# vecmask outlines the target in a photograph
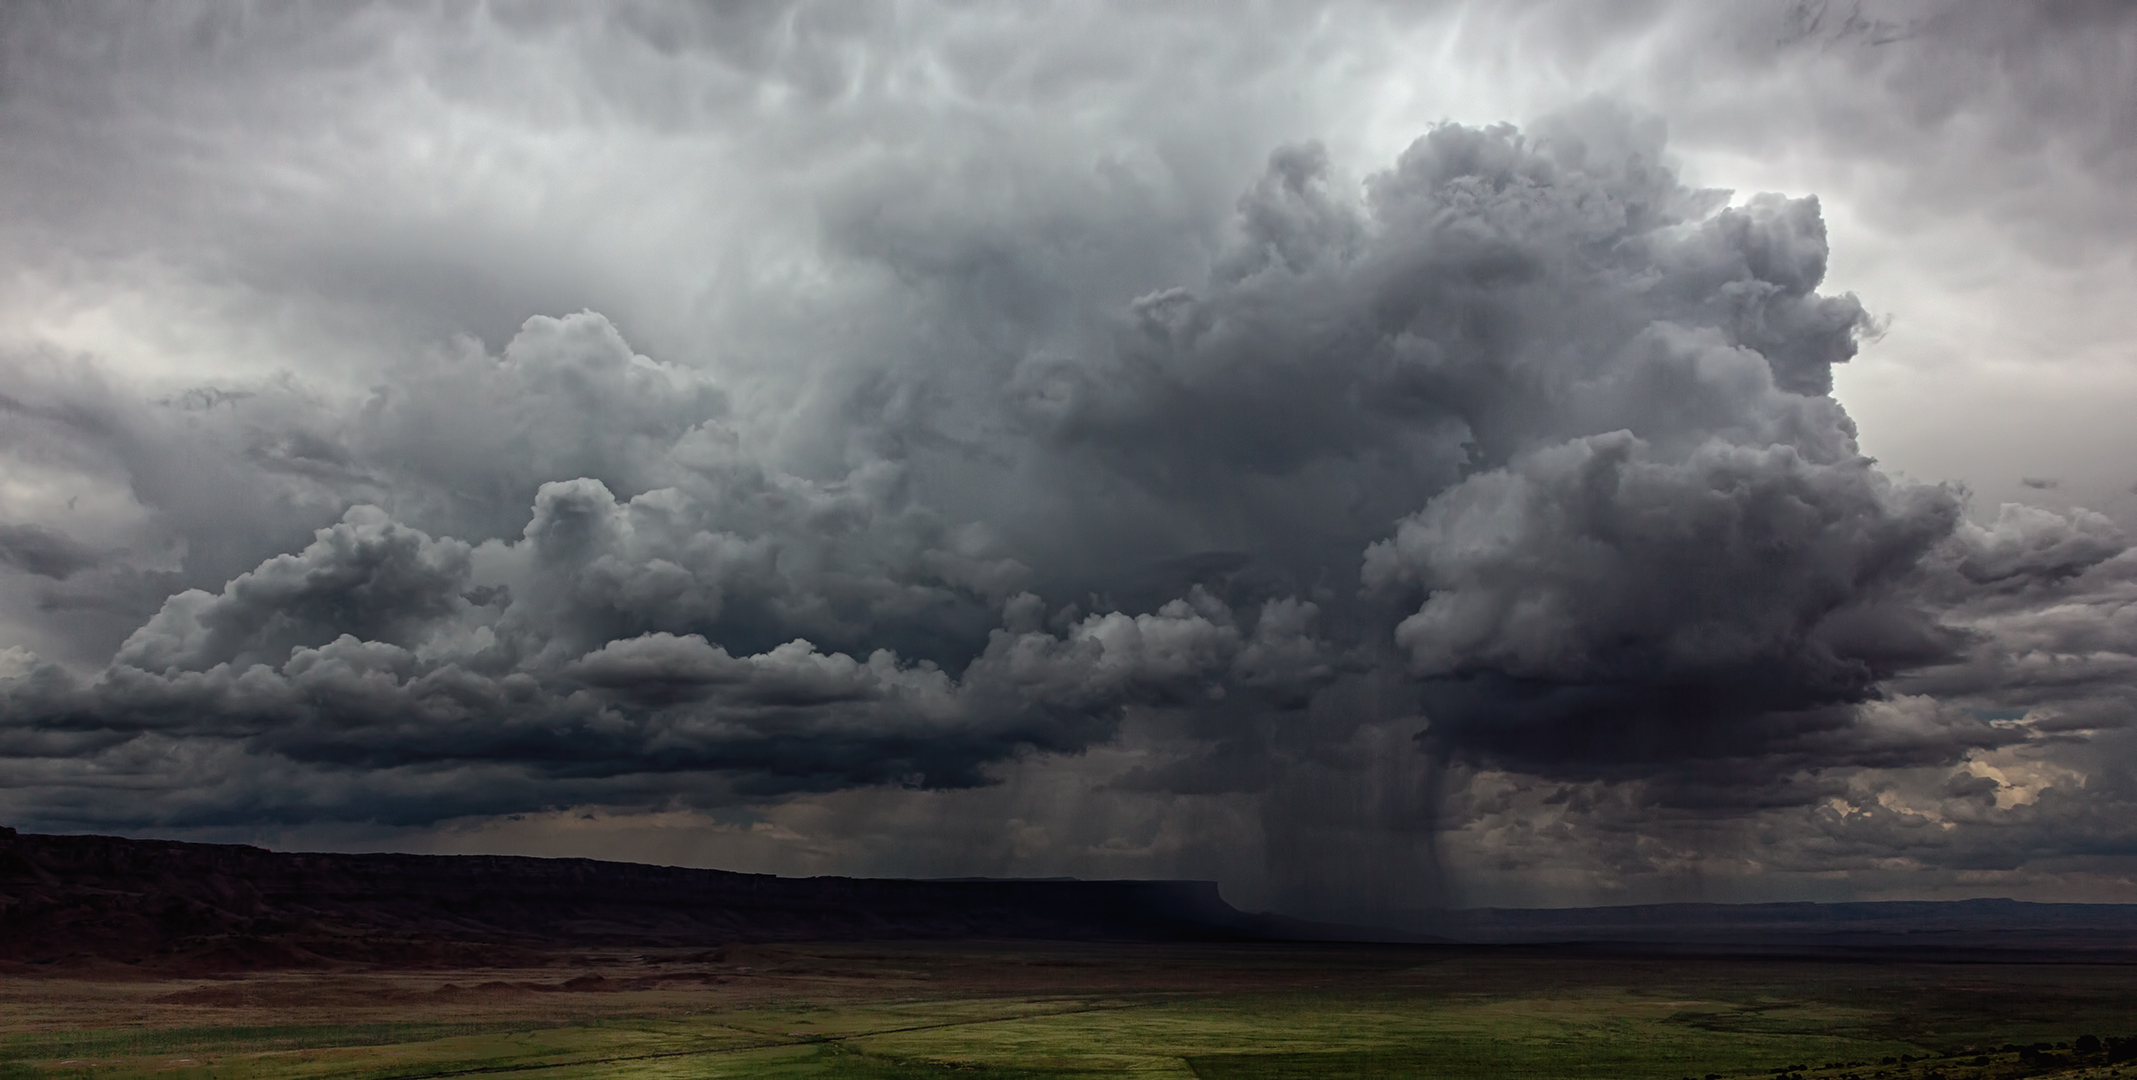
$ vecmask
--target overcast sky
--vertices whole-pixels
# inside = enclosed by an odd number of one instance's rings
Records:
[[[1239,905],[1335,916],[1438,905],[1992,896],[2137,901],[2137,344],[2137,18],[2125,3],[1622,3],[1468,4],[469,4],[13,3],[0,10],[0,820],[18,827],[330,848],[589,855],[785,873],[1215,878]]]

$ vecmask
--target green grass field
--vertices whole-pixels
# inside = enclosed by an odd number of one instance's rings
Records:
[[[680,985],[672,961],[610,958],[611,973],[658,971],[617,993],[561,993],[546,985],[472,996],[431,976],[366,973],[264,977],[252,994],[242,982],[89,983],[9,978],[0,991],[0,1077],[377,1078],[476,1076],[673,1078],[1162,1077],[1244,1080],[1365,1077],[1890,1080],[1996,1080],[2022,1076],[2115,1077],[2137,1069],[2070,1048],[2083,1036],[2137,1035],[2137,969],[2114,965],[1889,964],[1610,957],[1606,955],[1292,948],[1002,948],[788,950],[697,972],[703,981]]]

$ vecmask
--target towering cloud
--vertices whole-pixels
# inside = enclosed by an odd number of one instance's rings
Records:
[[[1021,845],[1051,829],[1154,837],[1197,806],[1245,804],[1207,842],[1260,845],[1267,895],[1294,908],[1411,907],[1437,900],[1441,834],[1490,827],[1509,866],[1533,857],[1536,823],[1557,816],[1608,835],[1643,829],[1722,852],[1707,825],[1832,812],[1831,851],[1865,852],[1906,802],[1880,776],[2006,809],[2072,797],[2017,764],[2127,722],[2129,555],[2108,518],[2022,507],[1970,522],[1962,489],[1895,476],[1864,455],[1832,375],[1878,327],[1855,296],[1822,291],[1830,247],[1819,200],[1695,189],[1680,180],[1658,119],[1593,100],[1525,125],[1432,125],[1391,162],[1343,162],[1318,142],[1261,143],[1258,175],[1126,151],[1070,163],[1005,131],[946,137],[933,163],[847,143],[840,109],[872,102],[867,72],[796,67],[814,46],[773,62],[745,50],[669,71],[697,88],[602,86],[640,131],[741,132],[755,108],[712,87],[778,86],[806,109],[823,148],[749,142],[813,176],[806,208],[742,185],[734,197],[774,224],[693,262],[695,324],[626,289],[615,312],[576,274],[482,234],[494,206],[455,216],[476,256],[442,271],[410,237],[259,240],[232,229],[180,276],[325,350],[348,327],[358,360],[295,363],[178,389],[33,339],[0,350],[4,448],[31,489],[89,492],[90,513],[26,494],[0,542],[18,640],[0,684],[0,812],[28,827],[203,829],[342,822],[414,827],[575,807],[755,815],[862,799],[992,798]],[[263,180],[262,211],[325,229],[306,200]],[[589,260],[660,243],[587,227],[574,242]],[[247,118],[282,160],[319,166],[273,117]],[[649,196],[679,208],[721,199],[718,179]],[[456,310],[455,290],[491,275],[509,284]],[[789,12],[783,33],[861,36]],[[645,43],[632,15],[588,40]],[[421,295],[403,265],[460,283]],[[705,30],[723,48],[770,30]],[[942,866],[922,854],[863,868]],[[367,249],[393,269],[368,286]]]

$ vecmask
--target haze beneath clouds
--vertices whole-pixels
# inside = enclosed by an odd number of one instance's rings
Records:
[[[335,848],[576,854],[792,873],[1216,878],[1240,905],[1346,917],[1444,904],[1968,896],[2137,900],[2137,553],[2136,317],[2137,19],[2123,4],[1279,4],[1211,17],[1199,5],[111,4],[13,3],[0,22],[0,818],[13,826]]]

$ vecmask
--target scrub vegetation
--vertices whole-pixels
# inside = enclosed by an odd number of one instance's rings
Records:
[[[1997,1080],[2022,1077],[2137,1077],[2137,964],[1973,963],[1622,955],[1577,950],[1398,947],[1394,946],[994,945],[737,947],[708,954],[571,954],[541,968],[501,971],[316,971],[174,979],[118,969],[0,976],[0,1079],[43,1077],[409,1080],[419,1077],[635,1078],[1196,1077],[1211,1080],[1372,1077],[1617,1078],[1640,1080]]]

